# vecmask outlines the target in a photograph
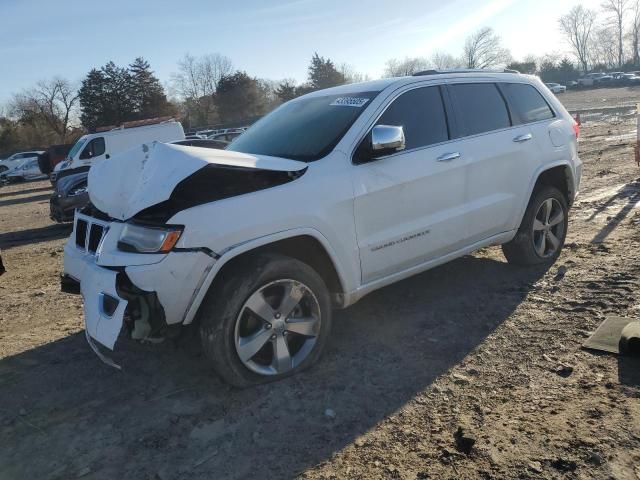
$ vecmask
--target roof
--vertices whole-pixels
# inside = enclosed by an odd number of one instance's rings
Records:
[[[392,85],[403,85],[422,81],[431,77],[441,79],[461,77],[482,78],[492,77],[502,79],[521,80],[530,76],[528,75],[523,75],[514,70],[503,70],[499,71],[491,70],[426,70],[415,74],[411,76],[389,78],[365,82],[348,84],[312,92],[298,98],[307,98],[317,96],[349,94],[361,92],[379,92]]]

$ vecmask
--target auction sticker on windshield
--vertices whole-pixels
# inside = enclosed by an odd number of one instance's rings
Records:
[[[339,97],[333,101],[330,105],[333,106],[340,106],[357,107],[359,108],[365,105],[369,100],[368,98],[354,97]]]

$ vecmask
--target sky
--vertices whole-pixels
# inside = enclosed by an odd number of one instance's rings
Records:
[[[164,85],[168,85],[172,74],[177,71],[177,61],[187,53],[197,56],[209,53],[220,53],[231,58],[235,67],[257,77],[278,80],[290,77],[302,83],[306,78],[309,61],[315,51],[339,64],[348,63],[354,70],[376,78],[382,77],[387,59],[411,56],[430,56],[435,50],[460,55],[467,34],[485,26],[493,27],[515,58],[554,52],[563,54],[569,50],[558,29],[557,18],[578,3],[596,9],[602,0],[379,0],[236,0],[232,2],[211,0],[117,0],[103,1],[81,0],[0,0],[0,104],[7,102],[12,94],[35,84],[38,80],[61,76],[79,83],[89,70],[112,60],[119,65],[126,65],[139,55],[145,57]]]

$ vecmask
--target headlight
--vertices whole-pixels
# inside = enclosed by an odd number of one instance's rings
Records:
[[[182,231],[182,227],[149,227],[130,224],[125,224],[120,236],[118,243],[118,249],[125,251],[143,253],[167,253],[174,247],[181,235]]]

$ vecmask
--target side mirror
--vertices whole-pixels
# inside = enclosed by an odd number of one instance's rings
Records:
[[[399,151],[404,150],[406,145],[404,131],[402,126],[377,125],[372,129],[371,136],[371,150],[374,157],[390,154]]]

